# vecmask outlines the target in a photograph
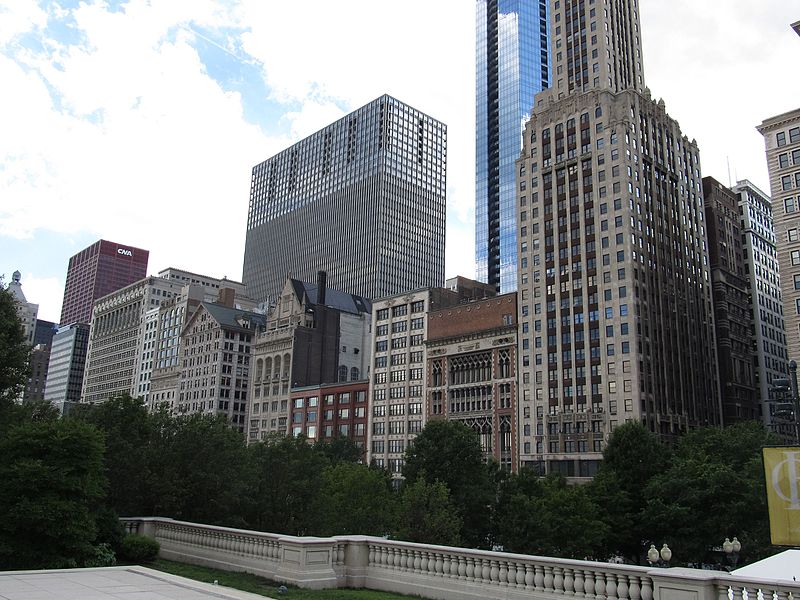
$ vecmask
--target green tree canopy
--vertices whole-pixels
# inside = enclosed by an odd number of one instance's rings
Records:
[[[438,481],[446,485],[463,525],[461,536],[463,543],[473,547],[483,547],[487,545],[489,537],[491,507],[494,497],[487,467],[484,462],[478,438],[474,431],[460,422],[436,419],[428,422],[406,451],[403,473],[408,483],[413,483],[420,479],[432,484]]]
[[[644,492],[649,480],[669,467],[671,456],[671,450],[639,422],[630,422],[617,427],[610,436],[603,454],[604,459],[590,489],[593,501],[600,510],[600,519],[606,527],[607,534],[604,540],[602,553],[607,558],[613,555],[621,555],[634,562],[638,562],[643,552],[643,545],[651,534],[651,528],[643,520],[642,512],[646,503]]]
[[[385,470],[354,463],[342,462],[324,469],[320,497],[323,504],[321,512],[322,522],[317,535],[367,535],[384,536],[393,530],[396,516],[396,497],[392,490],[390,478]]]
[[[17,308],[15,299],[0,279],[0,428],[2,425],[4,412],[8,410],[10,406],[21,394],[27,380],[30,349],[25,339],[23,327],[17,315]]]
[[[679,561],[696,563],[713,561],[712,548],[720,545],[725,537],[737,536],[743,545],[743,559],[758,559],[770,553],[768,515],[766,505],[761,448],[779,441],[758,422],[747,422],[722,429],[704,428],[689,432],[679,441],[671,466],[651,479],[644,492],[646,498],[643,519],[655,541],[668,543]]]
[[[98,529],[96,515],[100,512],[105,483],[102,470],[103,435],[92,426],[75,420],[63,419],[24,423],[10,429],[0,443],[0,513],[0,569],[56,568],[82,566],[95,556]]]
[[[585,486],[569,486],[561,475],[551,475],[543,479],[529,469],[524,469],[518,474],[513,474],[500,484],[494,521],[496,542],[506,550],[512,552],[580,559],[597,557],[608,529],[600,518],[598,510]]]
[[[395,537],[399,539],[414,542],[453,546],[458,546],[461,542],[460,532],[462,528],[461,520],[446,485],[440,481],[429,483],[420,478],[408,483],[403,489],[399,512],[398,527]]]
[[[321,529],[321,499],[319,491],[322,486],[323,469],[331,463],[303,437],[289,437],[276,434],[259,443],[251,445],[248,450],[251,454],[252,475],[250,496],[253,500],[249,521],[257,530],[296,535],[312,535]]]

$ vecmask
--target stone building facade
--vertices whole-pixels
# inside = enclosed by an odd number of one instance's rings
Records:
[[[428,318],[426,349],[426,415],[428,419],[442,418],[462,422],[477,433],[485,458],[497,461],[503,469],[516,471],[518,463],[517,366],[517,293],[510,293],[493,298],[462,304],[430,312]],[[525,420],[530,428],[530,413]]]
[[[522,155],[518,161],[519,293],[521,408],[535,414],[530,436],[522,435],[522,463],[571,477],[591,477],[598,467],[605,440],[616,425],[635,419],[668,440],[692,427],[721,424],[711,298],[711,289],[698,149],[644,85],[638,7],[634,0],[618,0],[606,5],[573,2],[551,3],[551,54],[553,58],[553,86],[537,96],[532,115],[524,130]]]
[[[764,139],[769,173],[778,263],[780,271],[788,355],[790,359],[800,362],[800,233],[800,157],[800,108],[765,120],[758,128]]]
[[[159,307],[161,303],[171,298],[180,291],[181,284],[158,277],[148,277],[101,298],[94,302],[81,401],[89,403],[103,402],[113,395],[125,393],[136,395],[138,391],[138,374],[142,371],[141,342],[144,338],[147,312]]]
[[[372,360],[369,397],[368,460],[389,470],[396,485],[401,485],[404,453],[409,444],[422,429],[426,421],[426,344],[429,312],[464,302],[495,295],[494,286],[462,278],[455,278],[446,282],[445,288],[427,288],[381,299],[373,304],[372,319],[373,323],[371,344]]]
[[[320,272],[316,285],[293,279],[287,280],[279,297],[268,313],[266,328],[254,339],[253,354],[252,388],[248,441],[258,441],[270,433],[288,434],[292,431],[289,427],[291,389],[353,379],[359,381],[369,368],[369,347],[364,345],[369,338],[372,305],[369,299],[328,288],[325,274]]]
[[[758,399],[754,366],[756,362],[753,345],[753,328],[749,293],[745,264],[738,195],[710,176],[702,179],[713,295],[715,333],[719,370],[723,424],[728,426],[738,422],[761,419],[761,408]]]
[[[215,414],[224,416],[233,427],[244,433],[249,402],[249,385],[252,343],[257,333],[264,330],[266,324],[265,315],[235,308],[230,296],[221,300],[225,303],[202,302],[188,322],[181,333],[182,358],[179,390],[175,411],[179,414]]]
[[[788,439],[793,439],[795,427],[785,415],[776,414],[776,408],[782,400],[775,392],[773,384],[774,378],[789,378],[787,344],[781,286],[781,275],[779,269],[771,198],[748,180],[741,180],[731,189],[738,197],[744,253],[745,271],[752,318],[753,345],[755,356],[754,365],[761,417],[766,426],[776,433]]]

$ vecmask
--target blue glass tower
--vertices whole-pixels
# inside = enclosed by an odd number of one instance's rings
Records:
[[[529,118],[535,94],[549,86],[549,33],[548,0],[476,0],[476,208],[475,217],[476,279],[496,286],[498,291],[504,293],[516,290],[517,284],[516,162],[522,146],[522,131]]]

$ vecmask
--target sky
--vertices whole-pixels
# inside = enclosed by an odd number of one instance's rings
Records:
[[[474,177],[475,113],[474,2],[470,0],[307,0],[298,3],[281,0],[160,0],[56,1],[0,0],[0,273],[7,283],[18,269],[27,299],[40,305],[39,318],[58,322],[69,257],[101,238],[150,250],[149,273],[172,267],[240,281],[252,166],[386,92],[448,125],[446,275],[474,276]],[[668,113],[679,121],[685,134],[699,143],[703,173],[726,183],[746,178],[769,193],[763,139],[754,127],[765,119],[800,106],[800,38],[788,26],[800,18],[800,0],[640,0],[645,80],[654,98],[664,98]]]

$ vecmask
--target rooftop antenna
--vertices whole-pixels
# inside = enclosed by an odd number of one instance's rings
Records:
[[[727,168],[728,172],[729,184],[729,188],[733,187],[731,177],[730,163],[729,156],[726,156]]]

